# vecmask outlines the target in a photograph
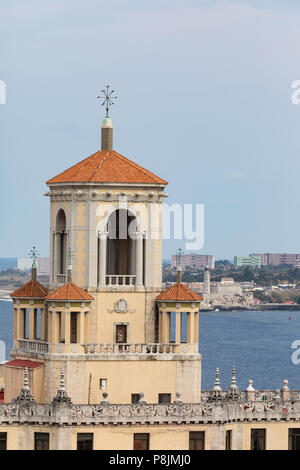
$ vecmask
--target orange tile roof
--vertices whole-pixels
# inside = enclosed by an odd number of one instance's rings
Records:
[[[203,300],[203,298],[187,287],[183,284],[179,282],[176,282],[175,284],[168,289],[159,294],[156,300],[169,301],[194,301],[198,302],[202,300]]]
[[[158,177],[148,170],[135,163],[113,150],[100,150],[68,169],[58,175],[47,181],[47,184],[57,183],[78,182],[101,183],[134,183],[157,184],[167,185],[166,181]]]
[[[46,297],[48,293],[48,289],[35,280],[32,280],[9,295],[13,298],[44,298]]]
[[[38,367],[42,366],[45,364],[42,362],[28,360],[16,359],[5,363],[5,366],[21,367],[23,368],[27,367],[29,369],[34,369]]]
[[[57,301],[59,300],[74,301],[91,301],[95,299],[84,290],[76,285],[72,282],[69,282],[64,285],[60,287],[46,296],[45,300]]]

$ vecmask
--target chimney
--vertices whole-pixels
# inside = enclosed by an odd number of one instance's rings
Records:
[[[32,266],[32,270],[31,277],[32,280],[36,280],[37,274],[37,270],[36,266]]]
[[[111,117],[106,116],[103,121],[103,124],[101,128],[101,150],[112,150],[113,148],[113,129],[112,122],[110,118]]]
[[[72,267],[73,266],[69,265],[67,271],[67,282],[72,282]]]
[[[180,283],[181,283],[182,277],[182,270],[181,266],[178,266],[177,269],[177,282]]]

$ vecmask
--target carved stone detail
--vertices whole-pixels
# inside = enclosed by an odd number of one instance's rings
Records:
[[[121,298],[114,302],[114,308],[112,309],[107,309],[107,312],[110,313],[135,313],[136,311],[137,310],[129,309],[127,300],[123,298]]]

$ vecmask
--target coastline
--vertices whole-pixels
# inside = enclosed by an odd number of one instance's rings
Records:
[[[211,309],[201,309],[200,307],[200,312],[214,312],[217,308],[220,312],[233,311],[272,311],[276,310],[276,311],[280,310],[285,311],[300,311],[300,304],[277,304],[273,303],[271,304],[263,304],[247,306],[228,306],[216,305]]]
[[[12,300],[9,294],[10,294],[14,291],[8,290],[0,290],[0,300],[8,301],[12,301]]]

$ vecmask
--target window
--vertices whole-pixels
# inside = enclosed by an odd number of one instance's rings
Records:
[[[149,450],[149,433],[135,433],[134,436],[134,450]]]
[[[300,429],[298,428],[292,428],[294,429],[289,429],[289,450],[300,450]]]
[[[251,450],[266,450],[266,429],[251,429]]]
[[[171,403],[171,394],[167,393],[160,393],[162,394],[158,394],[158,403],[161,404],[167,404]]]
[[[78,433],[77,436],[77,450],[93,450],[93,433]]]
[[[1,432],[0,435],[0,450],[7,450],[7,433],[5,432]]]
[[[100,379],[99,386],[100,384],[100,390],[106,390],[107,388],[107,379]]]
[[[226,433],[226,437],[225,450],[232,450],[232,432],[231,430],[227,430]]]
[[[71,312],[70,325],[70,342],[73,343],[77,343],[77,312]]]
[[[181,343],[186,343],[187,341],[187,312],[181,312]]]
[[[205,448],[205,432],[203,431],[199,432],[190,432],[189,435],[189,450],[204,450]]]
[[[136,404],[138,403],[140,398],[140,394],[138,393],[134,393],[136,394],[131,394],[131,402],[132,404]]]
[[[175,342],[176,340],[176,312],[170,312],[170,330],[169,332],[170,342]]]
[[[49,450],[49,433],[34,433],[35,442],[35,446],[34,449],[37,450]]]

